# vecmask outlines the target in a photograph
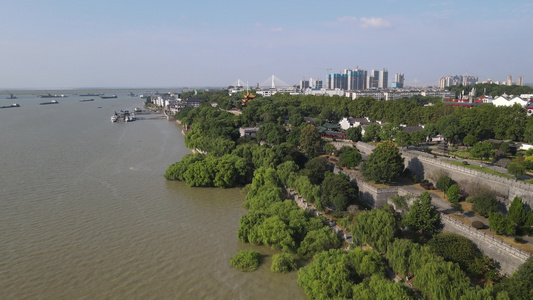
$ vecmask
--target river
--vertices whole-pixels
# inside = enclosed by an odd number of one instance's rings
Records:
[[[143,99],[120,94],[116,100],[70,95],[66,98],[57,98],[58,105],[38,105],[47,100],[28,93],[13,101],[0,94],[0,107],[17,101],[22,107],[0,109],[0,299],[297,299],[306,299],[303,290],[297,286],[297,273],[275,274],[270,271],[271,256],[275,253],[266,247],[243,244],[236,237],[239,219],[245,212],[241,205],[245,196],[238,189],[191,188],[182,182],[167,182],[162,178],[167,166],[189,153],[179,129],[175,123],[162,120],[140,120],[129,123],[111,123],[110,118],[114,111],[142,106]],[[264,262],[256,272],[241,272],[229,266],[229,258],[242,249],[255,249],[264,255]],[[88,98],[94,98],[93,102],[78,102]]]

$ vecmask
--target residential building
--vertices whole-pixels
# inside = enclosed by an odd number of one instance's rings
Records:
[[[466,86],[469,85],[473,85],[477,83],[478,81],[478,77],[476,76],[472,76],[452,75],[454,76],[448,75],[450,76],[445,76],[440,78],[439,81],[439,88],[443,89],[447,87],[461,85],[461,84]]]
[[[402,73],[396,73],[394,77],[394,82],[391,83],[391,87],[394,88],[403,88],[404,86],[404,74]]]
[[[516,85],[521,86],[525,85],[524,84],[523,81],[523,76],[519,76],[516,81]]]
[[[378,88],[383,89],[387,89],[388,87],[388,70],[386,69],[382,69],[384,70],[379,71],[379,77]]]
[[[355,118],[351,117],[347,118],[345,117],[339,122],[339,126],[344,130],[346,130],[353,127],[357,127],[359,126],[371,124],[368,118]]]

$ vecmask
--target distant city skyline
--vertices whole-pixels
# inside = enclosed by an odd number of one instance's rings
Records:
[[[514,81],[522,76],[524,85],[533,83],[533,56],[529,54],[533,41],[528,40],[533,3],[525,0],[504,1],[400,1],[396,0],[364,1],[339,0],[332,5],[322,1],[286,1],[272,0],[268,2],[242,1],[147,1],[67,1],[7,0],[0,3],[3,19],[0,44],[0,89],[36,89],[182,87],[227,87],[239,79],[253,87],[273,74],[290,85],[297,84],[305,77],[326,81],[328,74],[340,72],[345,69],[388,70],[390,75],[401,73],[405,76],[404,86],[438,86],[440,77],[451,75],[477,76],[480,82],[487,80],[506,82],[509,74]],[[388,87],[393,80],[389,77]]]

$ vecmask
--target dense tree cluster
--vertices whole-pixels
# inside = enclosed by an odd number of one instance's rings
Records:
[[[401,175],[404,169],[404,160],[395,144],[391,141],[387,140],[378,144],[369,156],[368,160],[363,163],[361,171],[363,175],[367,180],[371,180],[380,183],[388,183],[393,181]]]
[[[398,233],[399,226],[393,213],[386,208],[382,209],[375,209],[363,212],[357,216],[358,224],[355,229],[355,236],[361,239],[362,242],[370,245],[378,251],[382,253],[386,251],[387,247],[391,244]]]
[[[331,209],[342,211],[357,200],[357,187],[343,175],[334,175],[327,159],[317,156],[323,151],[339,155],[339,160],[345,167],[352,167],[359,158],[354,150],[345,148],[340,151],[323,146],[315,128],[304,121],[304,117],[318,117],[316,122],[337,122],[344,116],[365,117],[395,124],[427,124],[422,133],[403,137],[398,125],[373,128],[369,126],[363,137],[357,130],[352,130],[350,138],[376,141],[394,139],[399,146],[415,143],[437,133],[444,134],[450,141],[475,143],[489,137],[526,137],[529,130],[533,141],[533,121],[526,120],[523,110],[516,107],[499,109],[483,105],[471,110],[448,106],[438,102],[433,106],[422,106],[427,99],[416,99],[384,102],[366,98],[353,100],[342,97],[276,95],[268,98],[258,97],[246,105],[241,116],[235,116],[207,105],[192,109],[185,109],[177,116],[190,129],[186,136],[186,146],[204,151],[209,154],[190,154],[168,168],[165,178],[185,181],[192,186],[208,186],[227,187],[246,184],[247,195],[244,205],[249,211],[239,220],[238,238],[243,242],[266,245],[282,252],[273,257],[272,272],[288,272],[296,268],[294,256],[313,260],[298,271],[298,283],[312,299],[409,299],[420,298],[404,283],[392,283],[385,271],[388,265],[397,275],[408,276],[414,287],[425,299],[531,299],[531,259],[512,278],[494,286],[471,288],[468,275],[496,279],[491,261],[482,256],[468,240],[437,233],[441,225],[438,214],[432,206],[429,193],[416,200],[403,219],[388,207],[348,215],[355,244],[366,243],[374,249],[365,251],[354,245],[350,251],[340,250],[342,242],[323,221],[298,208],[294,201],[286,200],[286,188],[292,188],[320,210]],[[395,144],[386,140],[375,149],[377,159],[367,161],[362,169],[376,182],[387,182],[396,177],[374,177],[379,172],[398,176],[403,170],[403,161]],[[508,219],[515,225],[533,226],[533,213],[525,211],[522,201],[511,206]],[[244,253],[233,258],[231,264],[244,270],[253,270],[260,264],[261,256],[257,253]],[[240,95],[228,96],[219,93],[212,96],[201,94],[201,98],[207,102],[216,100],[223,109],[240,106]],[[492,201],[484,199],[486,194],[481,187],[474,198],[474,208],[487,213],[493,212]],[[426,246],[408,240],[397,239],[403,232],[406,237],[410,231],[399,229],[403,227],[426,234],[425,241],[433,235]],[[257,138],[242,139],[238,137],[237,127],[262,125]],[[449,197],[456,197],[456,185],[445,183],[445,191],[453,190]]]
[[[348,252],[342,250],[334,249],[316,254],[312,263],[300,269],[298,273],[298,284],[302,286],[308,296],[312,299],[415,299],[413,292],[408,289],[405,285],[398,283],[393,283],[385,278],[385,263],[379,254],[372,250],[365,251],[360,248],[356,248]]]
[[[239,223],[238,238],[242,241],[257,244],[263,244],[278,250],[282,250],[286,252],[297,253],[303,257],[311,257],[314,253],[332,248],[339,248],[342,244],[340,239],[326,226],[322,220],[310,216],[308,212],[299,208],[294,201],[284,199],[283,187],[275,169],[260,168],[254,172],[254,179],[246,198],[246,205],[249,209],[248,213],[242,217]]]

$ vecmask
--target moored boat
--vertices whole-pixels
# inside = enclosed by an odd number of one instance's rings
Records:
[[[108,99],[117,98],[117,96],[118,95],[114,94],[110,96],[100,96],[101,99]]]
[[[11,108],[20,107],[20,105],[16,103],[13,103],[13,104],[5,106],[1,106],[0,108]]]
[[[52,100],[48,102],[44,102],[38,103],[41,105],[56,104],[60,103],[59,102],[55,100]]]

